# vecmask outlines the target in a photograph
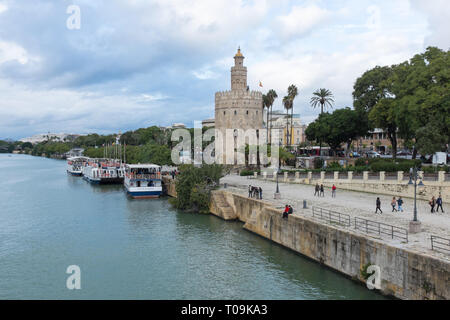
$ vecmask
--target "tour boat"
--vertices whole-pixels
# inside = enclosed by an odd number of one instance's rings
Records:
[[[160,196],[162,192],[161,175],[161,167],[157,165],[153,164],[127,164],[125,167],[125,175],[124,184],[128,195],[129,195],[133,198],[156,198]]]
[[[108,159],[90,159],[83,168],[83,173],[84,179],[94,184],[118,184],[123,183],[124,179],[124,169],[123,165],[120,161],[116,160]]]
[[[77,157],[72,157],[67,159],[67,172],[72,175],[75,176],[82,176],[83,163],[87,162],[90,158],[79,156]]]

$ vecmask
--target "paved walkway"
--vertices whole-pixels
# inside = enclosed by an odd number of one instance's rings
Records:
[[[273,195],[276,188],[276,183],[272,181],[265,181],[261,179],[250,179],[236,175],[229,175],[221,179],[220,183],[227,183],[230,190],[248,196],[248,185],[257,186],[263,188],[263,199],[272,203],[275,207],[284,208],[284,204],[291,204],[295,210],[303,207],[303,200],[307,200],[308,208],[313,206],[320,207],[347,214],[353,218],[359,217],[408,229],[410,221],[413,217],[413,199],[403,198],[404,202],[403,206],[404,212],[393,212],[390,203],[393,196],[380,195],[382,214],[375,214],[375,202],[378,195],[367,193],[343,190],[337,190],[335,199],[331,197],[331,188],[325,188],[325,197],[314,196],[314,185],[279,183],[281,199],[276,201]],[[409,241],[406,245],[397,240],[382,239],[387,242],[395,242],[396,245],[435,255],[450,261],[450,253],[446,254],[431,250],[430,235],[435,235],[450,239],[450,207],[448,203],[448,199],[444,199],[444,207],[445,213],[430,213],[430,207],[426,201],[417,199],[418,218],[422,223],[422,233],[408,235]]]

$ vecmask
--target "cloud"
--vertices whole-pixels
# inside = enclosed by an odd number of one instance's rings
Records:
[[[114,132],[155,124],[186,123],[214,116],[214,92],[230,89],[230,69],[237,46],[241,46],[248,69],[248,83],[252,89],[276,89],[280,98],[275,102],[278,108],[288,85],[296,84],[301,92],[294,105],[304,121],[311,121],[319,112],[309,106],[310,94],[318,88],[325,87],[334,93],[337,107],[351,106],[353,82],[365,71],[377,65],[400,63],[431,45],[448,48],[449,31],[448,6],[442,1],[430,7],[429,1],[417,0],[378,1],[375,7],[370,0],[343,0],[336,2],[317,0],[292,1],[286,0],[200,0],[187,2],[180,0],[78,0],[74,2],[47,0],[0,1],[0,136],[17,138],[47,131],[98,132]],[[81,7],[81,30],[66,29],[67,6],[73,3]],[[260,79],[265,87],[257,87]]]
[[[425,16],[428,24],[428,34],[425,39],[425,46],[437,46],[448,51],[450,47],[450,7],[447,0],[434,0],[431,5],[430,0],[411,0],[411,7]]]
[[[303,36],[311,32],[315,28],[320,27],[321,23],[325,21],[331,17],[331,13],[327,10],[319,7],[315,5],[303,7],[304,6],[293,6],[290,11],[287,15],[280,16],[276,19],[279,24],[280,33],[282,37],[287,38],[294,37]]]
[[[0,2],[0,15],[3,11],[4,13],[7,9],[8,11],[8,5],[7,7],[6,3],[2,2]]]

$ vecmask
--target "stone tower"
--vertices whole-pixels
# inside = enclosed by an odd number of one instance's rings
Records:
[[[234,57],[235,64],[231,69],[231,91],[215,92],[215,126],[216,130],[220,130],[225,138],[226,133],[226,129],[244,129],[242,130],[252,129],[259,130],[263,128],[263,120],[262,93],[258,91],[250,91],[247,85],[247,68],[243,65],[244,57],[239,48]],[[216,153],[221,151],[216,149]]]

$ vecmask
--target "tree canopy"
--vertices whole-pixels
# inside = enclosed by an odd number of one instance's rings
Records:
[[[391,142],[394,158],[396,154],[398,137],[404,139],[406,144],[415,146],[413,157],[417,151],[423,154],[433,153],[442,149],[449,143],[450,131],[450,56],[449,51],[444,51],[435,47],[428,47],[424,53],[415,55],[412,59],[396,65],[380,67],[378,66],[366,72],[356,80],[353,93],[354,107],[361,115],[363,121],[367,121],[368,126],[372,129],[376,127],[386,131]],[[429,135],[430,128],[435,128],[439,134]]]

